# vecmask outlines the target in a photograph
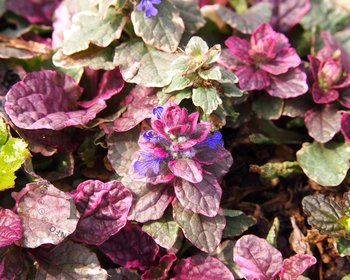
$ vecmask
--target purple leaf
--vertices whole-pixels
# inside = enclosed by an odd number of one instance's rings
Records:
[[[128,189],[126,189],[122,183],[118,181],[110,181],[106,183],[96,180],[88,180],[78,185],[77,189],[71,193],[78,210],[81,215],[77,228],[74,234],[74,238],[85,243],[90,244],[99,245],[106,241],[109,237],[115,234],[124,227],[127,221],[128,213],[131,206],[132,195]]]
[[[106,101],[108,100],[115,95],[122,91],[123,88],[125,83],[122,77],[118,68],[115,69],[110,71],[106,71],[103,75],[99,83],[97,94],[92,100],[79,102],[79,105],[85,108],[89,108],[93,106],[98,103],[100,99]]]
[[[16,200],[16,210],[22,221],[23,231],[23,237],[19,242],[20,245],[24,247],[34,248],[46,243],[57,244],[61,242],[76,229],[78,221],[79,214],[75,207],[74,203],[69,195],[56,188],[48,182],[43,180],[37,182],[28,184],[19,192],[12,193],[13,198]]]
[[[297,254],[287,259],[283,260],[282,268],[279,275],[281,280],[295,280],[307,269],[311,266],[314,265],[317,261],[315,257],[305,254]]]
[[[341,116],[341,131],[343,134],[345,138],[349,143],[350,141],[350,114],[346,112],[343,112]]]
[[[182,158],[184,159],[176,159],[172,161],[170,161],[168,165],[170,170],[174,175],[178,177],[186,180],[192,183],[198,183],[202,181],[203,179],[202,168],[200,164],[196,161],[186,158]]]
[[[90,120],[94,119],[97,114],[106,107],[105,100],[99,99],[95,105],[86,110],[79,110],[78,105],[78,99],[80,98],[82,90],[71,77],[51,70],[44,70],[27,74],[23,80],[15,84],[6,95],[5,110],[15,125],[24,129],[45,129],[60,130],[66,127],[72,126],[83,125],[87,124]]]
[[[307,111],[305,114],[305,124],[308,130],[310,136],[316,140],[316,141],[321,143],[325,143],[329,141],[333,138],[335,134],[339,132],[340,128],[340,123],[341,115],[338,111],[337,106],[331,104],[320,107],[316,107]]]
[[[149,235],[142,231],[143,230],[139,227],[131,224],[127,224],[124,228],[115,235],[110,238],[100,246],[100,248],[104,254],[105,254],[114,262],[126,268],[138,268],[144,270],[150,267],[153,263],[157,255],[159,250],[158,246]]]
[[[195,246],[201,250],[209,253],[214,251],[219,244],[221,240],[224,228],[225,228],[226,222],[224,215],[220,212],[214,217],[208,217],[203,215],[197,214],[183,208],[181,204],[176,200],[172,201],[173,209],[173,218],[181,228],[186,238]]]
[[[26,18],[29,22],[34,23],[38,23],[51,24],[52,16],[56,8],[59,4],[61,0],[6,0],[6,5],[7,9],[17,14]]]
[[[132,193],[133,200],[132,201],[132,206],[130,210],[128,219],[138,221],[136,222],[144,223],[151,220],[156,220],[162,217],[164,212],[173,199],[174,196],[172,187],[168,184],[161,184],[155,185],[139,182],[134,181],[128,177],[124,177],[122,181],[125,185]]]
[[[99,261],[95,253],[91,251],[83,245],[75,243],[69,240],[68,240],[51,249],[46,249],[42,247],[34,251],[33,254],[38,264],[38,268],[36,274],[35,279],[39,280],[50,279],[100,279],[102,280],[107,279],[107,272],[101,268]]]
[[[130,130],[144,120],[152,117],[152,109],[157,106],[158,102],[153,88],[149,88],[138,85],[136,85],[130,92],[126,97],[122,105],[126,107],[127,111],[120,117],[115,120],[110,130],[118,132],[122,132]]]
[[[181,260],[175,268],[174,271],[176,275],[175,277],[171,278],[171,280],[189,280],[193,279],[200,280],[214,279],[227,280],[234,280],[233,276],[229,269],[221,262],[217,259],[210,256],[196,255],[191,257]]]
[[[229,151],[222,147],[217,147],[217,150],[220,154],[220,156],[217,156],[218,161],[212,164],[203,166],[203,169],[215,176],[218,182],[222,182],[221,181],[223,177],[230,169],[233,163],[233,159],[231,154]],[[215,155],[212,156],[216,156],[216,153]],[[199,154],[196,155],[199,156]]]
[[[268,73],[262,70],[249,66],[237,66],[236,69],[235,73],[239,79],[239,85],[241,89],[248,90],[260,90],[265,88],[269,86],[270,84],[270,79]]]
[[[290,68],[294,68],[300,65],[301,60],[300,59],[295,50],[291,48],[287,48],[289,49],[283,49],[277,53],[277,54],[274,59],[270,62],[266,63],[262,63],[260,67],[263,70],[271,74],[276,75],[282,74],[287,72]]]
[[[170,253],[161,257],[157,266],[153,266],[143,274],[142,275],[141,279],[144,280],[153,280],[151,279],[158,280],[164,280],[168,279],[168,273],[171,268],[171,267],[176,260],[177,258],[175,254],[171,253]]]
[[[219,209],[222,192],[221,188],[214,176],[207,172],[203,174],[203,180],[198,183],[192,183],[188,181],[181,179],[176,179],[174,183],[175,194],[182,206],[186,209],[196,213],[211,217],[213,217],[217,215]]]
[[[271,76],[270,86],[265,90],[272,96],[282,98],[293,98],[301,95],[307,92],[308,88],[306,80],[307,78],[306,74],[301,70],[297,68],[288,71],[287,73],[276,76]]]
[[[253,62],[250,56],[248,51],[250,48],[250,43],[247,41],[238,37],[234,36],[228,38],[225,42],[225,44],[231,52],[232,55],[240,61],[251,64]]]
[[[4,253],[2,253],[0,265],[0,279],[4,280],[25,279],[29,279],[28,270],[28,261],[26,257],[25,251],[18,247],[14,247]]]
[[[287,32],[293,27],[298,24],[305,14],[309,11],[311,7],[310,0],[267,0],[272,6],[272,17],[270,21],[271,25],[277,30],[281,32]]]
[[[253,235],[245,235],[238,240],[234,248],[234,261],[240,268],[241,272],[247,280],[256,280],[254,279],[267,280],[273,279],[278,274],[282,267],[282,257],[281,253],[266,241],[265,239],[259,238]]]
[[[0,211],[0,247],[5,247],[22,238],[23,232],[23,230],[21,220],[19,216],[10,210],[1,208]]]

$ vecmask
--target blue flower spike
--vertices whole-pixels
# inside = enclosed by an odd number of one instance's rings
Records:
[[[161,0],[141,0],[139,4],[137,6],[137,10],[141,11],[142,10],[144,9],[147,17],[155,16],[158,14],[158,10],[156,9],[154,5],[156,4],[160,4]]]

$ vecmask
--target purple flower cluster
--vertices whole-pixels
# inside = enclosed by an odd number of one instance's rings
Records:
[[[232,36],[225,41],[226,46],[229,48],[236,62],[233,68],[233,72],[238,76],[241,89],[246,90],[266,90],[272,96],[283,98],[290,98],[299,96],[307,92],[308,88],[306,80],[306,74],[296,67],[300,66],[301,61],[294,48],[291,47],[286,36],[281,33],[275,32],[269,24],[264,23],[259,26],[252,34],[250,42],[237,36]]]
[[[141,149],[136,155],[137,159],[133,165],[134,171],[144,180],[148,183],[157,184],[170,182],[174,182],[175,193],[180,202],[184,202],[179,193],[186,186],[185,192],[193,188],[209,189],[215,203],[215,209],[196,209],[189,207],[192,211],[210,216],[216,215],[218,210],[221,197],[221,189],[218,182],[228,170],[232,163],[232,159],[231,155],[223,146],[220,131],[210,134],[211,124],[207,122],[202,122],[198,123],[199,113],[196,112],[189,114],[185,108],[180,108],[177,104],[169,103],[165,108],[161,107],[156,107],[153,111],[153,117],[151,121],[152,130],[147,131],[142,134],[139,139],[139,145]],[[188,204],[182,203],[185,208]]]
[[[141,0],[139,4],[137,6],[137,10],[142,11],[144,8],[146,16],[148,17],[152,16],[156,16],[158,14],[158,10],[154,7],[154,4],[160,4],[161,2],[161,0]]]

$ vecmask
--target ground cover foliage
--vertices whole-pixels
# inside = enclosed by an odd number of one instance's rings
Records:
[[[0,279],[172,279],[176,280],[237,279],[350,279],[350,5],[342,0],[28,0],[0,0]]]

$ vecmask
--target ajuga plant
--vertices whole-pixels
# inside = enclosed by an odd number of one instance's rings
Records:
[[[0,0],[0,279],[54,279],[231,280],[350,279],[350,197],[349,193],[350,131],[350,19],[348,1],[302,0]]]
[[[241,97],[244,93],[235,86],[238,80],[234,74],[215,64],[219,58],[221,51],[221,45],[215,45],[209,49],[205,41],[199,37],[192,37],[185,48],[183,55],[181,55],[172,63],[171,67],[174,74],[170,84],[163,88],[160,98],[165,100],[174,96],[178,103],[187,98],[191,98],[194,105],[198,107],[206,116],[210,115],[213,111],[218,110],[225,111],[224,103],[227,103],[230,97]]]

